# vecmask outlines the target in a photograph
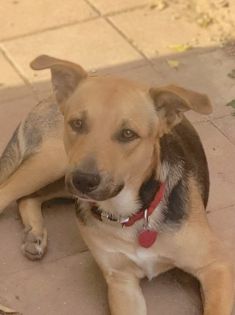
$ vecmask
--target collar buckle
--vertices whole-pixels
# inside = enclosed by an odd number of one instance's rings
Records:
[[[127,223],[130,219],[129,217],[116,217],[113,215],[101,210],[102,209],[98,209],[101,217],[102,221],[111,222],[109,221],[113,222],[123,224]]]
[[[119,223],[123,225],[124,224],[128,223],[130,219],[130,217],[125,217],[127,218],[121,218],[119,219]]]
[[[148,229],[149,225],[149,218],[148,209],[145,209],[144,212],[144,220],[143,227],[144,229]]]

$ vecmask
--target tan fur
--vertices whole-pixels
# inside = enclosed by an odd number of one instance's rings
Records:
[[[210,113],[211,106],[206,96],[174,86],[154,89],[148,95],[148,88],[122,79],[114,79],[103,77],[86,77],[82,68],[51,57],[44,56],[36,59],[33,63],[34,68],[40,69],[51,68],[58,101],[64,116],[64,141],[67,158],[60,141],[51,141],[43,146],[38,154],[26,161],[0,189],[0,199],[4,206],[11,200],[32,193],[64,175],[67,167],[66,179],[70,185],[73,172],[80,168],[89,168],[87,161],[95,160],[102,177],[102,185],[112,191],[114,186],[124,181],[126,187],[117,195],[97,202],[103,209],[117,215],[130,215],[139,209],[138,192],[142,183],[154,167],[159,178],[165,180],[167,165],[161,165],[159,139],[165,133],[170,132],[171,128],[182,119],[182,112],[191,109],[203,113]],[[144,298],[139,285],[140,279],[144,277],[152,278],[176,266],[194,275],[201,283],[205,302],[203,315],[231,315],[234,292],[233,272],[229,258],[225,254],[222,246],[209,227],[197,181],[192,176],[189,183],[190,198],[189,205],[189,215],[178,230],[170,226],[160,233],[156,243],[148,249],[141,248],[136,241],[137,233],[143,224],[141,220],[129,228],[100,222],[88,210],[85,217],[89,224],[85,224],[78,220],[80,232],[101,269],[108,285],[108,293],[111,315],[146,315],[147,311]],[[40,193],[21,199],[19,203],[20,211],[24,224],[30,229],[24,247],[25,255],[29,249],[29,258],[34,259],[35,242],[41,241],[42,246],[40,250],[44,251],[46,247],[46,236],[41,214],[41,202],[56,195],[51,191],[47,194],[42,190]],[[125,146],[114,139],[123,124],[128,128],[135,130],[141,137]],[[78,135],[71,127],[70,122],[86,115],[89,132]],[[161,209],[150,217],[152,225],[157,220]],[[57,151],[55,155],[50,154],[50,146],[54,144]],[[67,88],[58,90],[58,82]],[[71,81],[63,82],[68,75]],[[153,98],[156,104],[154,109]],[[86,208],[86,202],[82,205]]]
[[[11,201],[16,200],[22,197],[30,194],[36,191],[42,187],[48,184],[53,182],[64,175],[65,169],[67,166],[67,158],[63,147],[61,141],[58,143],[57,141],[53,142],[52,139],[49,143],[45,142],[38,153],[37,153],[25,161],[5,182],[0,185],[0,213]],[[60,157],[58,160],[58,156]]]

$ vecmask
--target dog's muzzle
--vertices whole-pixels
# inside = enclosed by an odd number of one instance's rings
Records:
[[[91,200],[96,201],[101,201],[109,199],[116,196],[119,192],[123,189],[124,185],[123,183],[118,183],[114,184],[112,180],[108,177],[104,178],[100,173],[96,172],[90,173],[92,172],[84,172],[80,170],[76,170],[76,171],[68,173],[66,176],[66,185],[68,190],[75,196],[81,199]]]
[[[88,194],[97,189],[101,181],[101,178],[99,174],[97,173],[85,173],[80,171],[76,171],[72,176],[72,183],[75,189],[82,193],[83,194]]]

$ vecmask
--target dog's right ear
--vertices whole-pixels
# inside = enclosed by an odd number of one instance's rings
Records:
[[[62,105],[74,91],[80,82],[82,80],[87,77],[86,71],[80,66],[74,63],[59,59],[50,56],[44,55],[40,55],[29,64],[33,70],[38,70],[51,69],[51,75],[52,83],[56,99],[60,106]]]

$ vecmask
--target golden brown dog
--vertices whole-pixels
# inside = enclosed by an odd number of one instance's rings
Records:
[[[19,199],[19,207],[26,233],[23,248],[24,254],[32,259],[40,259],[45,252],[47,243],[47,233],[42,220],[41,205],[43,201],[58,196],[73,196],[77,201],[77,215],[80,232],[102,271],[108,285],[109,302],[112,315],[147,315],[145,301],[139,285],[140,279],[146,276],[150,279],[174,267],[178,267],[195,276],[201,282],[204,304],[204,315],[231,315],[233,305],[234,289],[232,266],[219,241],[212,232],[208,224],[205,211],[208,199],[209,179],[206,159],[199,137],[194,129],[184,116],[184,112],[192,110],[202,114],[211,113],[211,104],[206,96],[177,86],[150,88],[123,79],[106,77],[90,77],[79,65],[47,56],[40,56],[32,62],[32,68],[38,70],[50,68],[52,75],[52,82],[56,99],[42,102],[35,108],[16,130],[0,161],[0,209],[4,209],[9,202]],[[64,175],[68,191],[64,191]]]

